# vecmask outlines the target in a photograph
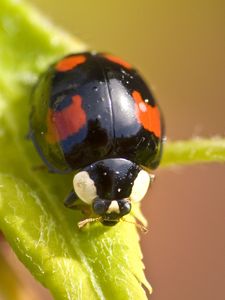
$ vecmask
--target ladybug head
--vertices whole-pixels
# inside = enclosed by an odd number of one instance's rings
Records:
[[[148,189],[152,177],[149,174],[134,163],[128,160],[120,158],[114,158],[102,160],[88,166],[75,175],[73,182],[75,192],[80,199],[87,204],[91,205],[93,213],[99,217],[95,219],[87,219],[92,221],[97,220],[101,222],[105,225],[112,226],[118,223],[120,219],[131,211],[132,202],[136,202],[141,201]]]

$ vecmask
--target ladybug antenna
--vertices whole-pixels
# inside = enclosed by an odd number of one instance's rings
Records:
[[[148,232],[148,228],[147,228],[144,226],[134,221],[128,221],[127,219],[123,218],[120,219],[120,220],[127,223],[133,224],[138,228],[144,233],[147,233]]]
[[[87,225],[88,223],[100,221],[102,220],[102,217],[97,217],[99,218],[88,218],[79,222],[78,221],[78,225],[79,229],[80,229]]]

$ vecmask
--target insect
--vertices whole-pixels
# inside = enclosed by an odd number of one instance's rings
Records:
[[[90,216],[77,224],[80,228],[88,223],[98,221],[105,225],[111,226],[116,224],[131,211],[132,203],[141,201],[148,189],[153,177],[148,171],[156,168],[160,163],[164,133],[164,128],[160,109],[147,85],[138,73],[131,65],[116,57],[109,54],[85,52],[77,54],[71,54],[61,59],[51,66],[40,79],[32,95],[32,109],[30,117],[30,136],[39,154],[50,172],[63,173],[74,172],[73,188],[65,201],[65,205],[70,208],[80,207],[77,202],[81,201],[82,207],[89,208]]]

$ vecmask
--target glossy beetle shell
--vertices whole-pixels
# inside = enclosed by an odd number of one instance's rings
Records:
[[[124,158],[133,162],[151,169],[156,168],[160,162],[162,150],[163,128],[161,112],[149,89],[139,74],[130,65],[114,56],[103,54],[88,53],[72,54],[62,59],[52,66],[48,70],[41,78],[36,87],[32,96],[32,110],[30,118],[30,135],[40,155],[50,171],[62,173],[80,169],[96,161],[108,158]]]

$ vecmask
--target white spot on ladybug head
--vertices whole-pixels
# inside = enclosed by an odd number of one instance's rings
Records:
[[[146,171],[142,170],[141,170],[134,181],[131,193],[129,198],[130,198],[131,201],[137,202],[141,201],[144,197],[148,190],[151,179],[149,175]]]
[[[114,212],[119,214],[120,213],[120,209],[117,201],[115,200],[113,200],[108,208],[107,212],[106,213],[108,214]]]
[[[73,183],[74,188],[75,192],[82,201],[90,205],[91,205],[93,201],[97,196],[97,192],[96,187],[94,182],[90,177],[87,171],[81,171],[74,176]]]

